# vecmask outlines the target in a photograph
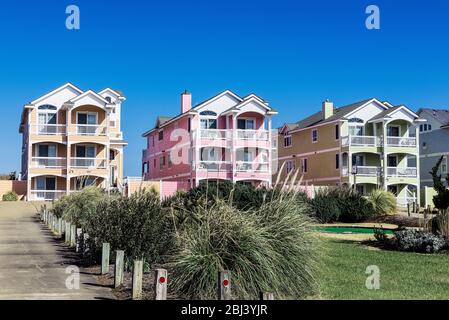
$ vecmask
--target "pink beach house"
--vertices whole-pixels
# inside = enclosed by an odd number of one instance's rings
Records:
[[[197,186],[201,180],[228,180],[234,182],[249,183],[258,186],[270,186],[272,182],[272,116],[278,114],[266,101],[254,94],[242,97],[228,90],[192,107],[192,95],[185,91],[181,96],[181,106],[180,114],[174,117],[162,116],[158,117],[154,128],[144,133],[143,137],[147,138],[147,148],[143,150],[142,163],[142,174],[145,180],[177,181],[190,187]]]

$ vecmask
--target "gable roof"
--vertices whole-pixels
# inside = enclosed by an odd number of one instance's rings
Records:
[[[424,108],[420,108],[417,113],[419,114],[424,113],[428,114],[432,117],[437,121],[441,123],[443,127],[449,126],[449,110],[445,109],[440,109]]]
[[[82,90],[71,83],[67,83],[63,85],[40,97],[36,99],[29,103],[33,105],[46,98],[53,95],[58,92],[64,89],[69,87],[80,94],[84,93],[83,92]]]
[[[299,121],[294,124],[289,124],[289,127],[295,127],[291,130],[298,130],[303,129],[320,124],[326,123],[341,119],[350,113],[356,110],[369,102],[373,101],[377,99],[372,98],[364,100],[334,109],[334,114],[325,120],[323,117],[322,111],[317,112],[314,114],[304,119]]]
[[[254,101],[269,110],[273,113],[277,113],[277,111],[267,105],[263,99],[253,93],[249,94],[244,99],[232,91],[227,89],[212,97],[202,101],[194,106],[188,111],[184,113],[181,113],[173,117],[167,116],[159,116],[156,121],[156,126],[142,134],[143,138],[150,134],[153,130],[159,129],[167,124],[193,112],[198,112],[197,110],[205,105],[218,99],[227,94],[230,95],[240,102],[236,104],[236,105],[222,112],[223,113],[227,112],[239,106],[241,106],[252,101]]]

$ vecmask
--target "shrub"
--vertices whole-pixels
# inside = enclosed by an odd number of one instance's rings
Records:
[[[10,191],[6,193],[2,196],[2,201],[18,201],[19,197],[18,196],[15,192],[11,191]]]
[[[422,231],[416,230],[401,230],[395,232],[395,243],[398,250],[402,251],[406,251],[426,253],[432,253],[440,251],[447,248],[447,242],[442,236]]]
[[[199,206],[193,209],[194,218],[180,227],[179,232],[180,247],[167,266],[172,274],[171,288],[186,297],[193,299],[216,299],[216,280],[218,272],[222,270],[231,270],[234,285],[233,294],[237,299],[256,299],[261,291],[274,292],[277,296],[299,298],[316,291],[315,273],[317,265],[317,242],[308,217],[304,214],[302,206],[292,197],[281,200],[277,197],[270,201],[264,202],[260,208],[245,211],[236,209],[226,202],[218,199],[210,206]]]
[[[371,204],[373,208],[374,214],[379,215],[384,215],[394,213],[396,212],[396,205],[397,205],[395,196],[390,192],[380,189],[376,189],[369,195],[368,200]]]
[[[320,223],[329,223],[338,221],[341,211],[340,213],[339,203],[337,199],[332,197],[328,197],[326,192],[319,191],[315,196],[315,198],[310,201],[310,205],[312,209],[312,212]]]
[[[95,214],[89,216],[87,224],[83,227],[89,235],[96,238],[98,244],[109,242],[112,248],[117,249],[124,250],[127,262],[131,262],[134,259],[143,259],[150,265],[161,263],[164,261],[165,257],[169,255],[175,244],[173,225],[171,217],[167,211],[163,211],[160,205],[159,197],[156,193],[141,191],[128,198],[124,197],[110,197],[102,199],[97,205]]]
[[[312,208],[316,207],[318,211],[312,213],[321,221],[326,221],[330,222],[334,221],[349,222],[347,223],[355,222],[359,222],[367,219],[373,215],[374,213],[373,207],[369,201],[354,190],[346,187],[331,187],[320,189],[316,194],[317,201],[314,199],[310,201]]]
[[[89,223],[90,216],[95,216],[97,205],[105,196],[104,191],[96,187],[87,187],[80,191],[72,193],[55,202],[53,211],[57,216],[59,215],[69,222],[85,228]]]

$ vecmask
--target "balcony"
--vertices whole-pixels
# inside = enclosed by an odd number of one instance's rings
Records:
[[[387,146],[392,147],[416,147],[416,138],[414,137],[389,137],[391,136],[387,137]]]
[[[231,132],[228,130],[214,129],[202,129],[199,131],[199,135],[200,139],[215,140],[227,140],[231,138]]]
[[[387,167],[387,176],[390,177],[417,177],[417,168],[415,167]]]
[[[66,194],[66,190],[31,190],[30,195],[30,199],[28,200],[37,201],[51,201],[59,199],[64,195]]]
[[[236,172],[253,172],[268,173],[269,171],[269,166],[268,162],[264,163],[253,162],[237,161],[236,166]]]
[[[356,176],[360,176],[375,177],[380,176],[381,171],[381,167],[373,166],[357,166],[350,172],[348,167],[343,167],[342,170],[342,174],[343,176],[347,176],[350,174],[354,174],[354,172]]]
[[[66,129],[66,125],[64,124],[40,124],[36,125],[31,125],[31,134],[40,135],[54,135],[52,136],[61,135],[65,135],[67,131]]]
[[[370,147],[376,147],[380,146],[380,141],[379,137],[373,136],[351,136],[353,135],[349,136],[342,137],[342,145],[345,146],[351,146]]]
[[[231,162],[221,161],[200,161],[198,165],[198,169],[202,171],[221,172],[227,172],[232,170],[232,166]]]
[[[78,124],[74,126],[76,127],[75,128],[74,132],[70,132],[75,135],[82,136],[106,136],[108,135],[108,131],[106,126],[100,125],[79,124]]]
[[[66,158],[54,157],[32,157],[31,162],[31,167],[34,168],[65,168],[66,166]]]
[[[266,130],[236,130],[237,134],[237,139],[242,140],[261,141],[269,141],[269,132]]]
[[[70,163],[71,167],[75,168],[88,169],[106,169],[107,165],[107,163],[106,159],[92,158],[71,158]]]

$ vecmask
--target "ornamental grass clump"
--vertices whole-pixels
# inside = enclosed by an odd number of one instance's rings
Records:
[[[226,201],[217,199],[211,206],[203,205],[197,206],[192,214],[193,218],[178,227],[177,235],[179,248],[167,265],[171,273],[171,289],[184,297],[194,299],[217,299],[217,274],[223,270],[230,270],[232,274],[233,294],[236,299],[258,299],[260,292],[273,292],[278,298],[301,298],[316,292],[317,282],[315,277],[318,261],[317,239],[314,235],[309,218],[304,213],[302,207],[293,196],[286,196],[283,200],[280,196],[267,200],[257,209],[239,210],[232,206],[232,200]]]
[[[397,208],[397,203],[394,194],[385,190],[379,189],[375,189],[377,190],[372,191],[370,195],[368,196],[368,200],[371,204],[373,208],[374,213],[377,215],[385,215],[395,213]]]

